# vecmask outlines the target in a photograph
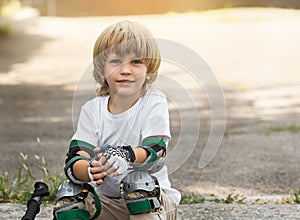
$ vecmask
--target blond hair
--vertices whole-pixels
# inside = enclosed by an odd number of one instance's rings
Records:
[[[97,83],[99,83],[100,87],[97,92],[97,96],[104,96],[109,94],[109,88],[107,82],[105,78],[104,67],[107,57],[111,53],[115,53],[121,56],[128,54],[134,53],[138,57],[142,59],[147,68],[147,74],[145,82],[143,86],[143,93],[145,93],[149,87],[155,80],[157,77],[158,70],[161,61],[160,56],[160,52],[158,48],[157,44],[151,32],[145,27],[139,23],[125,20],[114,24],[106,28],[101,34],[96,41],[94,46],[93,57],[93,62],[94,66],[93,75]]]

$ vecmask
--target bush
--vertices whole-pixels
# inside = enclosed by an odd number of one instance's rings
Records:
[[[26,203],[31,196],[34,190],[33,186],[34,182],[38,181],[42,181],[48,185],[50,194],[49,197],[45,198],[45,201],[49,202],[53,202],[55,198],[55,194],[59,185],[66,179],[62,173],[54,175],[50,174],[44,157],[39,155],[34,155],[37,162],[34,166],[28,166],[28,155],[26,154],[20,153],[20,158],[18,162],[17,175],[12,182],[7,171],[2,175],[0,177],[0,203],[6,202],[17,203]],[[36,175],[41,174],[42,178],[38,179],[32,174],[36,172]],[[38,145],[41,146],[38,138]]]

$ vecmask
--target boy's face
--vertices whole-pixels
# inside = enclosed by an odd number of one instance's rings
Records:
[[[108,54],[108,56],[104,66],[104,71],[105,75],[109,88],[109,92],[111,96],[117,95],[139,97],[141,94],[143,85],[146,79],[147,72],[147,68],[142,59],[135,56],[135,54],[127,54],[123,56],[118,55],[114,53]]]

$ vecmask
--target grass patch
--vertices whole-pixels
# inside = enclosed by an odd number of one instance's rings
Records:
[[[300,204],[300,187],[297,191],[293,191],[292,196],[292,201],[296,204]]]
[[[235,190],[233,190],[224,198],[217,198],[219,197],[211,198],[204,198],[203,196],[192,193],[186,194],[187,195],[182,195],[182,200],[181,198],[180,204],[198,204],[208,202],[220,203],[231,204],[245,204],[245,201],[246,197],[242,195],[238,194],[235,193]],[[214,195],[211,196],[214,197]]]
[[[44,201],[53,203],[55,198],[55,194],[59,185],[66,179],[62,173],[54,175],[51,175],[48,168],[44,157],[36,154],[35,156],[36,164],[33,166],[29,166],[27,154],[20,153],[20,157],[18,162],[17,173],[17,177],[10,177],[7,171],[2,175],[0,177],[0,203],[20,203],[25,204],[31,196],[34,190],[33,186],[34,182],[38,181],[42,181],[48,185],[50,194],[48,198],[47,196]],[[32,173],[40,174],[41,178],[36,178]],[[41,147],[40,141],[41,140],[37,139],[39,147]],[[10,179],[13,178],[13,180]]]
[[[203,203],[205,202],[205,198],[200,195],[197,195],[193,193],[188,193],[190,194],[182,195],[182,197],[180,203],[181,204],[196,204]]]
[[[282,201],[283,204],[300,204],[300,186],[298,190],[293,190],[293,191],[290,197],[288,198],[284,198]]]
[[[216,198],[209,199],[206,201],[218,203],[233,204],[245,204],[245,201],[246,197],[240,194],[236,194],[234,189],[224,198],[220,198],[216,197]],[[212,196],[214,196],[213,194]]]
[[[225,198],[224,203],[229,204],[245,204],[245,201],[243,201],[247,198],[244,196],[239,194],[235,194],[234,191],[236,190],[232,190],[232,192]]]
[[[295,133],[300,132],[300,126],[296,126],[292,125],[294,126],[275,126],[268,129],[268,134],[271,134],[281,132],[290,132]]]
[[[5,23],[1,24],[0,22],[0,37],[2,36],[6,36],[10,34],[11,32],[11,26],[9,24]]]

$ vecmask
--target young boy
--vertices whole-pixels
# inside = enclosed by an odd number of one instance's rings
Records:
[[[165,95],[159,91],[149,87],[155,81],[161,61],[158,47],[151,33],[143,26],[138,23],[129,21],[121,21],[106,28],[96,41],[93,54],[94,60],[94,77],[100,87],[97,93],[97,97],[89,101],[82,107],[76,131],[72,138],[66,161],[65,173],[70,181],[64,183],[57,192],[57,204],[53,215],[66,219],[63,213],[75,209],[88,211],[89,219],[155,219],[176,219],[176,208],[180,200],[180,193],[171,187],[168,177],[167,168],[163,163],[166,152],[166,147],[170,139],[168,106]],[[82,219],[79,214],[74,214],[78,219]],[[88,196],[87,191],[92,192],[93,196]],[[95,205],[101,203],[101,209]],[[95,187],[85,184],[89,182]],[[100,203],[96,197],[100,197]],[[84,205],[78,205],[81,201]]]

